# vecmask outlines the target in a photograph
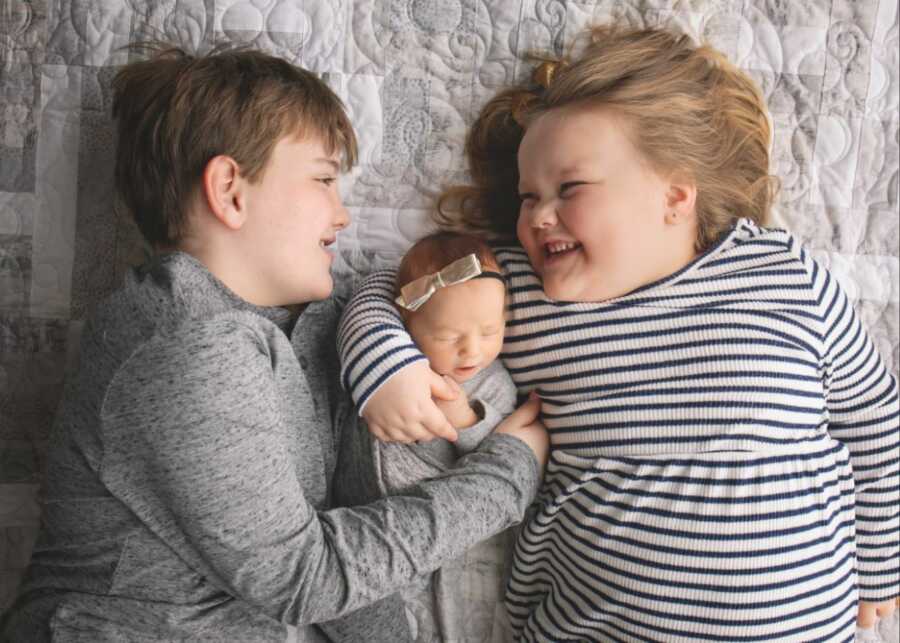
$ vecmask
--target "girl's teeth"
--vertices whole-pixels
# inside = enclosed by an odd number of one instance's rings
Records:
[[[552,254],[561,252],[575,248],[577,244],[572,242],[560,242],[558,243],[553,243],[547,244],[548,252]]]

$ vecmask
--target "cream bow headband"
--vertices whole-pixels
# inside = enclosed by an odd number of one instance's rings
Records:
[[[402,287],[400,294],[395,300],[398,305],[407,310],[415,311],[425,304],[438,289],[462,283],[475,278],[495,278],[505,283],[502,275],[496,271],[484,271],[478,257],[474,253],[466,256],[449,264],[439,271],[418,278]]]

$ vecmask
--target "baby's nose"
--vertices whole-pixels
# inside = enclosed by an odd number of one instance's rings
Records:
[[[479,347],[478,343],[477,338],[473,337],[469,337],[464,339],[462,345],[460,349],[460,353],[464,356],[468,356],[477,355],[479,351]]]

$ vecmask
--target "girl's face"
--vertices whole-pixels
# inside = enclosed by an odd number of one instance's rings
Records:
[[[428,359],[432,369],[439,374],[448,375],[459,383],[469,380],[496,359],[502,347],[505,324],[505,286],[501,281],[491,278],[481,278],[439,289],[419,310],[411,314],[407,323],[411,336]]]
[[[693,259],[696,230],[692,196],[652,170],[626,137],[626,121],[606,110],[572,105],[542,114],[528,127],[518,152],[521,206],[516,233],[542,282],[548,298],[564,301],[602,301],[615,298],[675,272]],[[681,216],[670,216],[680,210]]]

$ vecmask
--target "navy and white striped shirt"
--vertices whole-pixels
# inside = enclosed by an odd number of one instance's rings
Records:
[[[502,357],[521,394],[536,388],[543,400],[542,417],[551,435],[551,454],[537,511],[517,543],[507,602],[514,626],[526,640],[853,640],[857,597],[875,602],[900,595],[900,477],[900,416],[897,383],[885,367],[839,284],[784,231],[764,230],[743,219],[720,243],[678,273],[610,301],[563,303],[549,300],[521,248],[496,250],[509,284],[509,319]],[[421,357],[390,306],[390,274],[373,276],[348,309],[340,336],[345,382],[361,406],[389,375]]]

